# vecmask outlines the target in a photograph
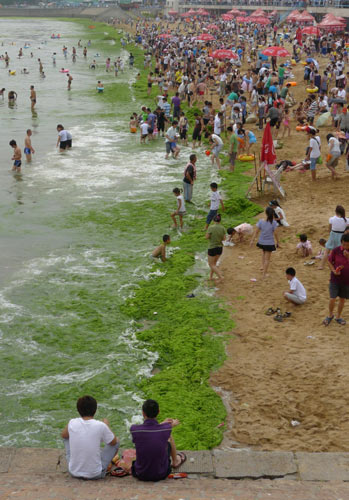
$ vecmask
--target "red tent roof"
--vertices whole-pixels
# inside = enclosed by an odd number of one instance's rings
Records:
[[[311,22],[315,20],[315,19],[310,13],[305,10],[302,13],[297,16],[296,20],[300,22]]]
[[[266,14],[262,9],[258,9],[252,13],[250,17],[257,17],[266,16]]]

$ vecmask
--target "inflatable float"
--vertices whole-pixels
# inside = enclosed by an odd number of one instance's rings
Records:
[[[15,75],[16,74],[16,70],[10,70],[9,73],[11,75]]]
[[[288,84],[293,87],[293,86],[297,86],[297,82],[293,81],[289,82],[286,82],[286,84]]]
[[[51,36],[51,39],[60,39],[60,34],[54,35],[53,33]]]
[[[130,132],[134,134],[135,133],[137,132],[137,128],[135,127],[130,127]]]
[[[238,156],[238,160],[244,162],[253,161],[255,157],[253,156],[255,155],[251,155],[243,154]]]
[[[104,91],[104,87],[97,87],[97,89],[98,93],[102,93]]]
[[[307,127],[308,126],[296,126],[296,131],[306,131]]]
[[[306,88],[306,91],[309,93],[314,93],[318,92],[319,88],[318,90],[318,87],[313,87],[315,88]]]
[[[69,73],[69,69],[64,69],[63,67],[60,71],[60,73]]]

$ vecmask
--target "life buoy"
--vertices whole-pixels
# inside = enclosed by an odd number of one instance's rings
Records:
[[[97,87],[97,89],[98,93],[102,93],[104,91],[104,87]]]
[[[315,88],[306,88],[306,91],[309,93],[314,93],[318,92],[319,88],[318,90],[318,87],[313,87]]]
[[[305,131],[307,127],[308,126],[296,126],[296,131]]]
[[[293,81],[291,82],[287,82],[287,84],[288,84],[293,87],[293,86],[297,86],[297,82]]]
[[[69,73],[69,69],[61,69],[60,72],[63,73]]]
[[[11,70],[13,71],[9,71],[10,76],[11,75],[15,75],[16,74],[16,70]]]

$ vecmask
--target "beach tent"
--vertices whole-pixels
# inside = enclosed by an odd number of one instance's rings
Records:
[[[315,20],[315,18],[308,12],[304,10],[303,12],[296,17],[296,21],[302,23],[313,23]]]
[[[259,17],[264,16],[265,18],[266,14],[262,9],[258,9],[252,13],[250,17]]]
[[[318,28],[327,31],[345,31],[346,27],[346,23],[341,22],[335,19],[327,19],[318,24]]]
[[[293,10],[286,18],[286,21],[295,21],[300,14],[300,12],[296,9],[297,10]]]

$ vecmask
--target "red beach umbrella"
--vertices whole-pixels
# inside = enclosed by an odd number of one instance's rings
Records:
[[[169,15],[174,16],[178,15],[178,11],[172,10],[171,9],[168,13]]]
[[[238,55],[234,52],[232,50],[224,49],[219,49],[212,52],[211,57],[221,60],[228,59],[237,59],[238,57]]]
[[[231,15],[233,16],[237,16],[241,15],[241,14],[240,10],[236,9],[233,9],[228,12],[226,13]]]
[[[204,16],[208,16],[210,15],[208,11],[204,9],[200,9],[197,11],[197,15]]]
[[[221,16],[223,20],[227,21],[231,21],[233,18],[233,16],[229,14],[224,14]]]
[[[172,35],[170,34],[165,34],[167,33],[158,35],[158,38],[165,39],[173,38],[172,37]]]
[[[262,140],[261,157],[260,161],[265,163],[267,165],[274,165],[276,162],[276,156],[271,132],[270,123],[268,122],[264,130],[263,138]]]
[[[210,41],[215,40],[215,37],[210,34],[206,33],[204,33],[196,37],[196,40],[203,41]]]
[[[208,26],[207,24],[207,29],[212,30],[217,30],[220,28],[215,24],[209,24]]]
[[[282,47],[278,46],[270,46],[272,47],[268,47],[260,52],[262,53],[262,54],[267,56],[280,57],[288,57],[291,55],[287,50]]]

